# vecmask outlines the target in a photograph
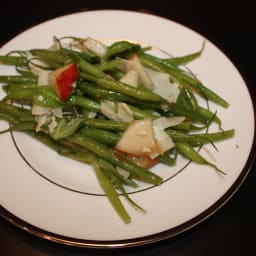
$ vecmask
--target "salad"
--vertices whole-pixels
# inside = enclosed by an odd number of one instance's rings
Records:
[[[60,38],[53,37],[53,43],[48,49],[29,49],[25,51],[16,50],[0,56],[0,64],[13,66],[18,74],[0,76],[0,82],[6,95],[0,102],[0,120],[10,123],[8,128],[0,133],[16,131],[22,132],[43,143],[63,156],[92,165],[99,183],[113,207],[125,223],[129,223],[131,218],[121,199],[120,194],[136,209],[145,212],[143,208],[134,202],[127,192],[127,187],[138,188],[138,181],[160,186],[164,179],[150,169],[160,162],[172,168],[176,163],[178,154],[198,164],[211,166],[219,175],[226,175],[224,171],[200,155],[198,149],[205,144],[211,144],[215,148],[215,142],[234,137],[234,129],[223,130],[220,119],[217,114],[201,104],[202,100],[206,102],[210,101],[225,108],[229,106],[228,102],[202,83],[185,65],[202,55],[204,44],[199,51],[185,56],[160,58],[151,53],[151,47],[144,47],[137,43],[123,40],[107,45],[93,38],[78,38],[71,35]],[[216,132],[209,132],[209,126],[217,127]]]

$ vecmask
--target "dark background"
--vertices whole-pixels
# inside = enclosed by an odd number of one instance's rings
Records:
[[[85,0],[77,1],[73,0],[69,1],[33,1],[13,1],[1,2],[0,25],[0,45],[6,42],[24,30],[43,21],[62,15],[89,9],[121,9],[147,11],[171,19],[191,28],[206,37],[218,46],[233,62],[239,70],[247,83],[253,94],[256,88],[255,40],[256,32],[255,9],[250,1],[237,0],[233,1],[170,1],[151,0],[145,1],[140,0],[134,1],[99,1],[95,0],[91,1]],[[75,248],[55,244],[33,236],[13,226],[4,219],[0,218],[0,255],[39,256],[60,256],[73,255],[77,256],[88,255],[156,255],[160,256],[175,255],[183,256],[190,255],[251,255],[255,249],[256,237],[254,232],[256,228],[255,190],[256,178],[255,174],[256,165],[253,165],[246,179],[235,195],[220,210],[207,220],[190,230],[175,237],[159,243],[131,249],[109,251]]]

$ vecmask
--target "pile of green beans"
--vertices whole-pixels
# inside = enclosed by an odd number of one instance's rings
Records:
[[[186,118],[181,124],[165,129],[166,134],[174,141],[174,148],[157,157],[157,160],[170,168],[175,165],[178,153],[196,164],[207,165],[214,168],[221,175],[226,173],[200,155],[198,148],[205,144],[212,144],[215,148],[215,143],[234,137],[235,129],[221,130],[221,121],[217,114],[206,107],[200,105],[198,98],[206,101],[213,102],[225,108],[229,105],[227,101],[210,89],[184,68],[186,64],[201,56],[205,45],[197,52],[184,56],[163,58],[159,58],[148,53],[149,48],[143,48],[139,45],[126,41],[118,41],[107,47],[105,58],[87,49],[79,50],[69,45],[82,42],[83,38],[71,37],[64,37],[54,40],[58,43],[58,47],[46,49],[32,49],[25,51],[14,51],[4,55],[0,55],[0,64],[13,66],[17,70],[17,75],[0,75],[0,82],[6,95],[0,102],[0,120],[10,123],[9,129],[0,132],[15,131],[23,132],[46,145],[63,156],[92,165],[99,183],[106,194],[113,207],[125,223],[129,223],[131,218],[121,201],[119,194],[123,195],[134,208],[145,211],[132,200],[126,191],[127,187],[138,188],[138,181],[160,186],[164,180],[159,175],[136,164],[126,155],[115,150],[115,146],[128,126],[128,122],[109,119],[102,111],[101,104],[106,101],[111,102],[115,105],[119,103],[126,103],[130,110],[134,119],[155,119],[161,117],[182,116]],[[135,53],[144,67],[168,74],[171,80],[179,85],[180,93],[176,102],[171,103],[152,91],[141,86],[135,88],[120,81],[125,72],[122,67],[122,60],[131,58]],[[61,101],[53,87],[47,84],[38,86],[38,76],[34,69],[52,71],[71,63],[76,63],[79,75],[76,84],[76,88],[67,101]],[[36,131],[37,119],[32,113],[33,106],[39,106],[50,110],[61,109],[64,117],[55,116],[56,126],[52,131],[46,124]],[[219,130],[213,133],[208,132],[211,123],[215,123]],[[118,168],[124,169],[128,177],[123,177]],[[71,40],[68,46],[61,41],[67,39]]]

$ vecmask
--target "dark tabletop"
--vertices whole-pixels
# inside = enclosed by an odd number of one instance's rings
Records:
[[[256,88],[256,66],[255,62],[256,56],[256,45],[254,39],[256,34],[255,9],[249,1],[216,1],[188,1],[182,0],[176,1],[172,0],[124,1],[99,1],[95,0],[45,1],[8,1],[1,3],[0,24],[0,44],[6,42],[19,33],[32,26],[49,19],[66,14],[91,9],[121,9],[145,11],[171,19],[191,28],[206,37],[218,46],[233,62],[239,70],[253,93]],[[199,225],[173,238],[155,244],[129,249],[106,251],[89,249],[75,248],[57,244],[33,236],[9,223],[4,219],[0,217],[0,255],[38,256],[93,255],[156,255],[160,256],[175,255],[245,255],[254,254],[256,239],[255,233],[256,227],[255,191],[256,177],[256,165],[254,164],[246,179],[235,194],[219,211]]]

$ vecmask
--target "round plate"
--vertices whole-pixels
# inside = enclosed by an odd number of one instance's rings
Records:
[[[69,35],[80,37],[90,37],[104,41],[125,39],[149,45],[175,56],[179,56],[198,51],[205,40],[205,48],[202,56],[187,66],[206,84],[231,104],[227,110],[210,103],[210,108],[217,112],[222,121],[223,129],[235,128],[235,137],[226,141],[216,143],[218,152],[211,146],[205,146],[200,152],[228,174],[222,177],[209,167],[188,163],[180,157],[177,167],[172,168],[159,165],[153,170],[166,180],[161,186],[149,187],[142,183],[139,191],[131,191],[131,197],[147,211],[146,215],[134,210],[124,201],[125,206],[133,218],[129,225],[123,223],[114,211],[98,184],[91,167],[59,156],[49,149],[25,135],[20,133],[0,135],[0,159],[2,167],[0,173],[0,214],[5,218],[21,228],[40,237],[61,243],[77,246],[106,248],[135,246],[159,241],[171,237],[192,227],[204,220],[221,207],[237,190],[247,174],[253,159],[255,132],[255,124],[253,104],[247,86],[238,71],[228,58],[212,43],[197,33],[179,24],[163,18],[147,14],[125,11],[101,10],[103,11],[91,11],[64,16],[43,23],[25,31],[2,47],[0,55],[12,50],[19,50],[50,47],[54,35],[58,37]],[[0,75],[13,73],[13,68],[0,66]],[[7,125],[1,121],[0,128],[4,129]],[[5,96],[2,91],[0,97]]]

